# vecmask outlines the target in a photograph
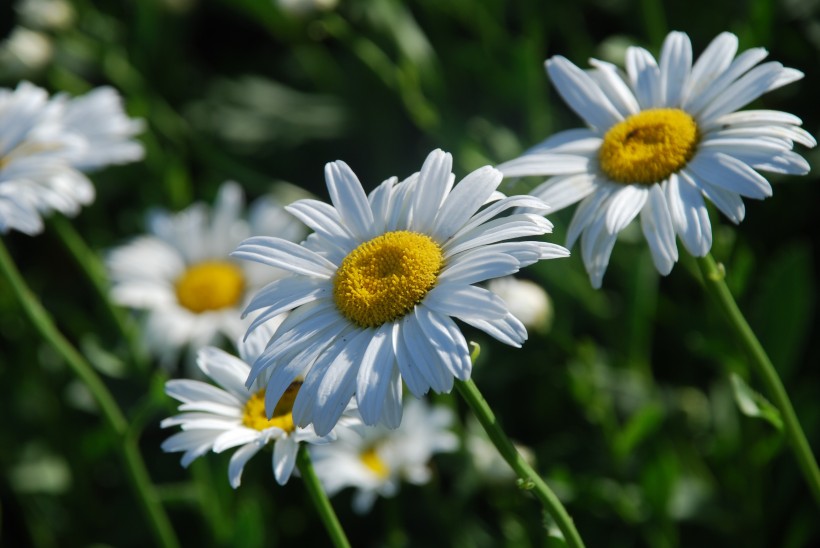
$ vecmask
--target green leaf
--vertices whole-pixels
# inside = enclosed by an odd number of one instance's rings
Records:
[[[773,425],[778,431],[782,431],[783,425],[782,419],[779,411],[759,393],[755,391],[740,377],[732,372],[730,379],[732,386],[735,400],[741,413],[749,417],[762,419]]]

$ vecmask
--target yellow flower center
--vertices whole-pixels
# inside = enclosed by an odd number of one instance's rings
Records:
[[[389,468],[385,462],[378,455],[375,447],[370,447],[360,454],[360,459],[365,466],[370,470],[380,479],[386,479],[389,474]]]
[[[395,231],[386,233],[361,244],[346,256],[336,273],[334,281],[334,301],[340,312],[352,322],[361,327],[376,327],[403,316],[413,309],[435,285],[444,260],[441,248],[427,235],[406,231]]]
[[[243,274],[240,268],[233,264],[225,261],[208,261],[191,266],[176,280],[176,293],[178,301],[182,306],[193,312],[198,313],[235,306],[240,300],[244,290],[245,282]]]
[[[600,166],[604,173],[613,181],[625,184],[639,183],[648,185],[662,181],[685,166],[693,156],[699,139],[698,127],[694,119],[687,113],[679,109],[650,109],[638,113],[613,126],[605,135],[599,153]]]
[[[252,395],[244,407],[242,423],[247,427],[261,431],[271,427],[277,427],[289,433],[294,431],[295,427],[292,416],[292,410],[295,399],[303,381],[293,381],[286,390],[275,407],[272,417],[268,420],[265,410],[265,389],[261,390]]]

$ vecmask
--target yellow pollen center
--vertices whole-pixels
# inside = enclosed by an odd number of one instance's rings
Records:
[[[360,459],[365,466],[370,470],[380,479],[384,479],[388,477],[389,473],[389,468],[385,462],[378,455],[375,447],[370,447],[360,454]]]
[[[275,407],[272,417],[268,420],[265,410],[265,389],[261,390],[252,395],[244,406],[242,422],[247,427],[261,431],[271,427],[277,427],[289,433],[294,431],[295,427],[292,416],[292,410],[295,399],[303,381],[294,381],[289,386]]]
[[[647,185],[663,181],[670,175],[677,172],[689,162],[694,154],[699,138],[698,126],[693,118],[681,109],[649,109],[631,116],[609,129],[605,135],[599,153],[600,168],[613,181],[625,184],[639,183]]]
[[[362,244],[347,255],[338,269],[334,281],[334,300],[338,309],[348,319],[360,327],[376,327],[403,316],[413,309],[435,285],[444,261],[441,249],[432,239],[423,234],[406,231],[387,232]]]
[[[235,306],[240,300],[244,290],[245,282],[243,274],[240,268],[233,264],[225,261],[208,261],[191,266],[176,280],[176,293],[179,304],[192,312],[199,313]]]

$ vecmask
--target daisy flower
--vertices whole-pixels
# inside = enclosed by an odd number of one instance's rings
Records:
[[[128,118],[123,111],[119,95],[112,88],[99,88],[77,98],[60,95],[50,98],[45,90],[24,81],[13,90],[0,89],[0,233],[13,229],[32,235],[42,231],[42,215],[55,211],[74,216],[82,206],[90,204],[95,196],[93,184],[82,172],[112,164],[133,161],[142,158],[144,148],[131,138],[143,128],[141,121]]]
[[[741,223],[745,213],[743,198],[763,199],[772,195],[770,183],[759,172],[805,175],[810,169],[806,160],[792,151],[795,142],[810,147],[817,141],[800,127],[802,120],[788,113],[770,110],[737,111],[763,94],[800,79],[804,74],[775,62],[759,63],[768,55],[764,48],[749,49],[736,57],[738,38],[729,32],[718,35],[694,63],[689,36],[674,31],[664,40],[659,63],[644,48],[630,47],[626,52],[626,75],[608,62],[591,59],[592,70],[586,73],[559,55],[546,60],[546,69],[560,95],[589,127],[560,132],[516,159],[497,166],[507,176],[552,175],[532,192],[557,210],[580,201],[568,230],[567,247],[581,237],[582,258],[594,287],[599,288],[618,234],[638,216],[657,271],[666,276],[678,258],[676,234],[693,256],[706,256],[712,245],[712,232],[705,201],[709,200],[734,223]]]
[[[124,306],[145,311],[143,335],[147,346],[167,366],[174,362],[184,348],[198,348],[214,343],[221,335],[233,341],[243,334],[248,324],[241,319],[241,312],[251,293],[282,274],[260,266],[232,260],[228,255],[240,241],[257,231],[266,230],[286,238],[299,239],[305,235],[302,227],[273,200],[255,201],[247,220],[244,215],[244,199],[242,189],[234,181],[221,185],[212,211],[205,203],[197,203],[176,214],[158,210],[148,215],[148,233],[108,253],[106,260],[112,283],[111,299]]]
[[[402,480],[419,485],[427,483],[432,475],[427,463],[435,453],[456,451],[459,439],[450,429],[455,419],[450,409],[440,406],[430,407],[422,400],[408,400],[404,413],[406,417],[398,429],[389,429],[383,426],[368,427],[361,424],[337,429],[338,439],[332,443],[310,447],[311,456],[316,473],[328,495],[332,496],[346,487],[356,487],[356,493],[353,499],[353,508],[358,513],[365,513],[370,510],[377,496],[391,497],[397,493]]]
[[[473,284],[513,273],[539,260],[569,255],[564,247],[538,241],[504,241],[547,234],[553,226],[541,216],[525,213],[496,218],[499,213],[518,205],[544,212],[547,206],[533,196],[500,197],[495,191],[503,175],[489,166],[476,170],[453,187],[452,156],[437,149],[429,155],[421,170],[400,183],[391,177],[368,195],[348,165],[340,161],[327,164],[325,174],[333,206],[314,200],[301,200],[285,208],[315,231],[302,246],[274,237],[258,236],[244,241],[232,255],[287,270],[294,275],[271,283],[256,295],[245,311],[262,311],[252,326],[292,310],[253,367],[249,382],[270,369],[266,406],[271,410],[293,378],[304,374],[306,380],[294,405],[294,417],[298,425],[313,424],[320,435],[329,431],[354,394],[364,422],[369,425],[381,422],[395,428],[401,421],[402,378],[417,398],[429,391],[450,392],[455,379],[468,380],[472,366],[466,341],[453,318],[457,318],[510,345],[519,347],[527,337],[526,329],[497,295]]]
[[[233,488],[238,488],[245,463],[267,445],[273,443],[272,466],[275,479],[281,486],[287,482],[293,470],[299,443],[324,443],[335,438],[335,434],[322,437],[316,435],[311,427],[301,428],[294,425],[291,412],[293,402],[301,386],[301,381],[297,380],[290,384],[270,417],[266,416],[264,405],[264,388],[255,387],[250,390],[244,386],[250,369],[249,363],[262,351],[271,332],[267,327],[238,345],[240,357],[235,357],[216,347],[206,347],[198,352],[197,364],[204,374],[219,386],[196,380],[174,379],[166,382],[165,390],[167,394],[181,402],[178,415],[165,419],[160,423],[163,428],[180,426],[182,430],[164,441],[161,448],[167,452],[184,452],[180,463],[185,467],[197,458],[210,451],[219,453],[232,448],[239,447],[231,457],[228,470],[229,482]]]

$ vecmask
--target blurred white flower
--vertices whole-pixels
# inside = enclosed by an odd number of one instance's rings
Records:
[[[313,12],[331,10],[337,5],[338,0],[275,0],[276,4],[284,11],[293,15],[302,16]]]
[[[197,365],[218,387],[198,380],[174,379],[166,382],[166,393],[181,402],[179,409],[182,413],[162,421],[161,427],[180,426],[182,431],[172,435],[161,446],[167,452],[184,452],[181,462],[185,468],[195,459],[211,450],[219,453],[231,448],[240,447],[231,457],[228,472],[230,485],[236,489],[240,484],[244,465],[267,444],[273,442],[272,467],[275,479],[281,486],[287,482],[293,470],[299,443],[324,443],[335,438],[333,433],[323,437],[317,436],[311,427],[301,428],[294,425],[291,412],[293,403],[301,385],[301,380],[294,381],[267,417],[265,410],[265,389],[257,387],[245,388],[245,381],[250,370],[249,365],[265,347],[275,323],[252,334],[247,341],[238,343],[239,358],[214,347],[205,347],[198,352]]]
[[[25,77],[42,69],[53,59],[54,49],[50,38],[44,33],[18,26],[14,28],[7,38],[0,45],[0,65],[3,73],[7,76]]]
[[[15,8],[23,25],[30,28],[49,30],[65,29],[71,26],[74,22],[76,14],[71,4],[66,0],[22,0],[16,4]]]
[[[466,430],[465,445],[480,476],[484,480],[491,482],[501,482],[514,480],[517,476],[509,464],[505,461],[476,418],[471,416],[467,421]],[[526,462],[533,466],[535,459],[531,449],[518,443],[513,443]]]
[[[389,497],[395,495],[402,480],[415,484],[423,484],[430,480],[431,472],[427,464],[435,453],[455,451],[458,446],[458,438],[450,429],[454,421],[454,415],[450,409],[440,406],[431,407],[422,400],[410,399],[405,405],[403,422],[396,430],[381,426],[369,427],[361,424],[337,429],[338,439],[330,444],[311,447],[311,454],[316,472],[330,497],[346,487],[355,487],[357,491],[353,501],[354,510],[360,514],[369,511],[378,495]]]
[[[516,278],[512,276],[490,280],[487,285],[487,289],[499,296],[507,305],[510,312],[521,320],[526,328],[544,332],[548,330],[551,325],[553,317],[553,309],[551,299],[545,290],[539,285],[529,280]]]
[[[248,324],[242,318],[242,311],[250,295],[267,283],[281,276],[283,272],[249,263],[236,261],[228,256],[238,243],[251,234],[264,230],[290,240],[299,240],[304,233],[300,225],[277,203],[265,197],[254,204],[247,218],[244,214],[244,196],[241,188],[236,182],[226,182],[220,187],[213,209],[202,203],[196,203],[177,213],[154,211],[148,215],[148,233],[107,253],[106,262],[112,281],[111,298],[121,305],[145,311],[143,336],[146,344],[165,366],[171,365],[186,347],[196,349],[213,343],[222,335],[233,341],[245,332]]]
[[[35,235],[42,230],[42,215],[55,210],[67,215],[75,215],[81,206],[90,204],[95,196],[95,188],[82,171],[110,164],[132,161],[142,157],[142,146],[131,138],[142,128],[140,121],[129,119],[123,111],[119,95],[112,88],[97,88],[86,95],[75,98],[62,95],[49,99],[47,91],[23,81],[13,90],[0,88],[0,233],[12,229]]]

